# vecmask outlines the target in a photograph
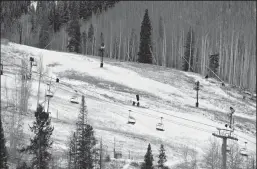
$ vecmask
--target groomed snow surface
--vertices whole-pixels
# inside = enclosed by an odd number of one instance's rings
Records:
[[[167,165],[172,166],[182,162],[182,151],[184,146],[197,150],[197,158],[200,159],[204,153],[213,132],[217,132],[216,127],[223,127],[228,118],[229,109],[231,105],[235,110],[235,133],[238,137],[239,146],[243,147],[246,140],[249,152],[256,152],[256,102],[242,99],[242,94],[228,86],[222,88],[219,82],[213,79],[206,80],[202,75],[144,64],[117,61],[104,58],[104,67],[100,68],[100,58],[96,56],[88,56],[44,50],[23,45],[10,43],[1,45],[1,60],[4,65],[4,74],[1,78],[1,93],[2,107],[6,98],[6,93],[3,86],[7,83],[8,89],[15,89],[15,73],[21,64],[22,59],[28,62],[29,57],[34,57],[38,62],[42,57],[44,70],[48,72],[43,78],[40,91],[40,102],[43,102],[46,85],[53,76],[52,87],[55,96],[50,100],[49,109],[51,113],[52,123],[54,127],[53,138],[54,142],[53,147],[56,156],[63,154],[67,149],[67,141],[71,133],[75,131],[75,124],[80,106],[69,102],[70,98],[75,94],[74,89],[81,95],[85,95],[88,112],[88,121],[94,128],[97,139],[102,138],[106,153],[113,157],[114,139],[117,151],[122,151],[124,160],[132,157],[133,161],[142,161],[149,143],[151,143],[155,164],[158,160],[157,157],[160,144],[164,144],[168,158]],[[33,67],[32,84],[32,95],[29,101],[30,112],[25,118],[24,130],[29,137],[33,135],[29,130],[28,124],[32,126],[37,101],[38,77],[38,69]],[[199,108],[195,108],[196,92],[193,88],[196,81],[200,81],[199,102]],[[140,104],[149,108],[140,108],[132,106],[132,100],[136,100],[136,94],[140,94]],[[128,115],[128,110],[131,110],[131,114],[136,120],[136,125],[127,125]],[[160,122],[160,117],[163,117],[165,131],[161,132],[156,130],[156,124]],[[7,117],[3,117],[5,126],[10,124]],[[124,168],[129,168],[130,161],[124,164]],[[60,83],[55,83],[56,76],[60,79]],[[8,139],[8,133],[5,129],[6,133]]]

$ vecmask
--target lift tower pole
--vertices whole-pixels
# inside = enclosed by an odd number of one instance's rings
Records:
[[[100,66],[102,69],[103,65],[103,57],[105,46],[103,42],[102,41],[100,49],[101,55],[101,61]]]
[[[223,140],[222,149],[222,169],[226,169],[226,163],[227,159],[226,154],[227,143],[227,139],[235,140],[238,141],[238,138],[231,136],[231,134],[233,131],[227,129],[223,129],[217,128],[218,129],[218,133],[216,134],[217,133],[212,133],[213,136],[220,138]],[[230,134],[225,133],[225,134],[221,132],[222,130],[226,132],[227,130],[229,133]]]
[[[199,105],[198,98],[198,91],[200,90],[199,87],[200,82],[198,80],[195,84],[194,91],[195,89],[197,93],[196,94],[197,99],[196,103],[196,107],[200,106]]]

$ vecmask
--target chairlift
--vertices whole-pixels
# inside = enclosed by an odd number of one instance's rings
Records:
[[[160,131],[164,131],[164,126],[162,122],[162,118],[164,117],[161,117],[161,123],[157,123],[156,126],[156,130]]]
[[[229,146],[227,144],[226,151],[226,152],[230,152],[231,150]]]
[[[46,97],[52,98],[53,97],[53,93],[49,88],[46,92]]]
[[[240,150],[240,154],[243,156],[248,157],[248,154],[246,146],[247,142],[245,142],[245,147],[241,149]]]
[[[77,97],[78,93],[77,95],[77,90],[74,90],[76,94],[75,95],[71,97],[70,102],[74,104],[79,104],[78,95]]]
[[[37,66],[37,62],[35,60],[32,64],[32,66]]]
[[[70,100],[71,103],[75,104],[79,104],[79,101],[77,96],[73,96]]]
[[[240,154],[243,156],[247,157],[248,155],[248,154],[245,148],[243,148],[240,150]]]
[[[128,124],[130,124],[134,125],[136,122],[135,118],[131,116],[130,115],[131,110],[129,110]]]
[[[47,91],[46,96],[47,97],[48,97],[52,98],[53,96],[53,92],[49,91]]]

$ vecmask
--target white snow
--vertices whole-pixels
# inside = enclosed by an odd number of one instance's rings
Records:
[[[199,81],[202,87],[199,93],[199,104],[201,109],[195,108],[196,96],[196,92],[192,89],[194,85],[178,77],[177,79],[180,86],[176,87],[158,80],[154,80],[136,72],[133,68],[125,68],[105,62],[103,68],[100,68],[100,63],[98,59],[91,57],[67,53],[45,50],[17,44],[9,43],[9,45],[1,45],[1,53],[3,60],[8,60],[8,56],[13,56],[11,62],[17,61],[16,57],[21,59],[23,58],[28,61],[29,56],[35,57],[38,61],[41,55],[43,59],[43,65],[46,70],[48,64],[59,63],[53,67],[48,67],[49,71],[48,76],[55,78],[61,73],[72,70],[79,76],[87,77],[84,81],[80,80],[69,79],[65,77],[60,78],[60,84],[55,83],[52,79],[54,95],[50,102],[50,110],[54,127],[53,137],[56,142],[54,144],[54,149],[59,150],[65,150],[67,141],[70,134],[75,128],[75,123],[80,106],[69,102],[70,97],[75,94],[74,90],[85,95],[88,112],[88,121],[94,128],[98,138],[102,137],[105,145],[112,151],[114,137],[119,141],[124,141],[123,145],[121,149],[123,153],[130,151],[143,159],[148,143],[151,143],[154,155],[156,156],[161,142],[165,145],[168,156],[168,164],[173,165],[182,158],[177,154],[181,154],[180,149],[185,145],[196,149],[200,155],[203,155],[207,140],[212,137],[212,133],[216,131],[216,127],[224,126],[224,122],[214,121],[214,116],[213,111],[223,115],[227,114],[231,103],[236,111],[237,116],[243,117],[256,123],[256,119],[255,114],[250,114],[247,112],[255,112],[257,108],[246,103],[242,103],[237,99],[228,95],[215,80],[209,81],[197,74],[191,73],[183,73],[186,78],[193,78],[194,82]],[[128,90],[139,91],[145,94],[139,98],[149,109],[139,108],[131,106],[131,100],[135,100],[135,94],[127,92]],[[235,133],[249,140],[248,145],[248,149],[252,151],[256,150],[256,136],[253,134],[248,134],[238,130]],[[32,80],[32,86],[33,92],[30,99],[31,111],[35,111],[38,81]],[[1,78],[1,86],[7,83],[9,88],[14,88],[14,74],[5,73]],[[163,117],[165,132],[160,132],[156,130],[156,124],[160,122],[160,117]],[[129,109],[132,110],[131,114],[136,120],[136,125],[131,125],[127,124]],[[43,83],[41,87],[40,103],[44,101],[44,93],[47,86]],[[30,125],[34,116],[27,117]],[[34,79],[38,79],[38,74],[33,74]],[[1,96],[5,96],[5,91],[1,90]],[[165,75],[160,72],[158,79]],[[246,141],[243,139],[239,139],[240,143]],[[147,69],[142,66],[142,68],[146,73]],[[123,168],[129,167],[128,162]],[[189,119],[193,121],[188,121],[180,118]],[[27,128],[26,133],[31,133]],[[7,98],[1,97],[2,101]],[[3,61],[4,65],[9,63]],[[101,84],[107,87],[100,87]],[[97,81],[101,81],[100,85]],[[119,85],[122,85],[119,90]]]

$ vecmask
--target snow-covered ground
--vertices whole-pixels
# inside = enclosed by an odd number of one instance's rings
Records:
[[[23,45],[10,43],[1,45],[1,60],[4,65],[4,74],[1,78],[1,98],[3,107],[6,96],[4,85],[7,84],[8,88],[14,89],[16,63],[20,67],[22,58],[28,62],[30,56],[32,56],[38,61],[42,56],[44,69],[48,68],[48,74],[43,76],[43,82],[41,85],[40,103],[44,101],[44,95],[46,87],[46,83],[53,77],[52,84],[54,95],[50,102],[50,109],[54,131],[53,133],[55,153],[62,153],[67,149],[66,145],[68,138],[75,128],[75,123],[80,106],[75,104],[70,103],[69,99],[75,94],[74,90],[77,90],[80,95],[85,95],[88,112],[88,121],[94,127],[97,138],[102,138],[107,152],[112,155],[115,139],[116,150],[121,150],[125,159],[129,156],[135,160],[141,161],[146,151],[148,143],[151,143],[154,156],[156,163],[159,148],[161,143],[164,144],[168,158],[167,165],[172,165],[181,161],[182,151],[184,145],[196,150],[199,158],[203,155],[209,139],[216,130],[216,127],[224,127],[225,121],[229,121],[227,115],[230,105],[236,110],[235,114],[235,133],[238,137],[240,146],[244,146],[243,142],[248,141],[248,148],[251,152],[255,152],[256,148],[256,102],[250,100],[246,101],[242,99],[243,96],[226,85],[226,87],[221,87],[219,82],[213,79],[207,80],[200,75],[193,73],[179,71],[173,69],[144,64],[125,62],[120,62],[108,59],[105,60],[103,68],[100,68],[100,62],[98,57],[59,52],[44,50]],[[35,111],[37,99],[38,79],[37,69],[33,67],[32,84],[32,95],[30,98],[30,115],[26,115],[24,128],[27,134],[32,135],[27,124],[31,125],[34,118],[33,111]],[[193,88],[196,81],[200,81],[199,102],[199,108],[195,108],[196,96],[196,92]],[[133,107],[131,101],[136,99],[136,94],[140,94],[140,103],[149,108],[143,108]],[[127,124],[128,116],[128,110],[132,110],[131,115],[137,120],[134,126]],[[161,132],[156,130],[156,124],[160,122],[160,117],[163,117],[165,131]],[[8,125],[8,118],[4,118],[4,124]],[[56,77],[60,78],[60,83],[55,82]],[[128,168],[128,164],[123,168]]]

